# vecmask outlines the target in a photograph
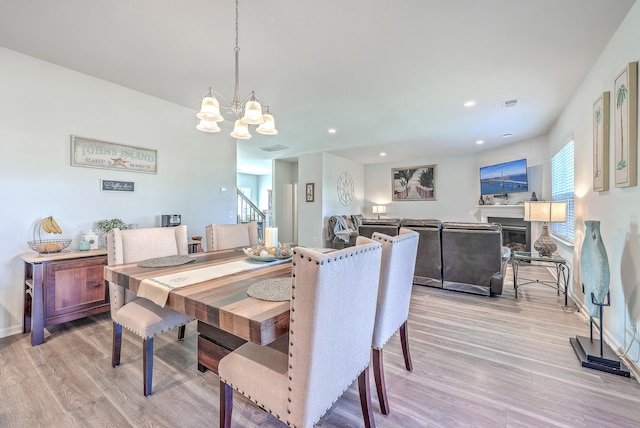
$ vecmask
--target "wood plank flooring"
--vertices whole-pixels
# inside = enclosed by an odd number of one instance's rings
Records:
[[[519,289],[519,299],[515,301],[512,286],[507,285],[502,296],[490,298],[420,286],[414,287],[409,324],[410,345],[414,368],[413,373],[405,372],[398,335],[394,336],[384,349],[385,368],[391,415],[381,415],[372,381],[372,394],[377,427],[640,427],[640,385],[637,381],[581,367],[569,343],[569,338],[579,334],[588,336],[588,325],[570,309],[563,308],[564,299],[552,289],[531,283]],[[111,323],[108,313],[49,328],[44,345],[31,347],[29,335],[17,335],[0,339],[0,427],[195,427],[218,426],[218,379],[216,375],[197,371],[195,323],[189,324],[184,342],[176,342],[177,331],[165,333],[155,339],[153,395],[145,399],[142,393],[142,342],[126,331],[123,336],[121,366],[115,369],[110,366]],[[354,383],[320,421],[317,427],[355,427],[363,425],[357,388]],[[282,423],[236,394],[233,420],[236,427],[283,427]],[[540,268],[527,273],[525,266],[520,271],[528,277],[546,275]]]

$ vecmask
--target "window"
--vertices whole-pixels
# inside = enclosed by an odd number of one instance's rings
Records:
[[[565,201],[567,205],[566,222],[562,223],[552,223],[552,233],[569,242],[574,243],[574,227],[575,223],[574,218],[574,142],[572,140],[552,157],[552,175],[551,179],[552,191],[552,201]]]

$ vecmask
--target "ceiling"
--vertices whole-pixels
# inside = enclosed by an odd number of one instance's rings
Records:
[[[263,105],[269,105],[279,131],[277,136],[264,136],[254,132],[251,140],[238,140],[239,166],[249,172],[248,166],[269,168],[271,158],[292,159],[302,154],[323,151],[367,164],[418,159],[486,150],[546,134],[636,0],[547,0],[525,1],[503,0],[326,0],[322,1],[262,0],[241,0],[239,9],[240,83],[239,97],[243,98],[253,90]],[[209,86],[231,100],[234,86],[235,1],[231,0],[130,0],[126,1],[48,0],[0,0],[0,46],[60,65],[193,109],[194,117]],[[208,135],[213,143],[230,135],[234,116],[227,116],[220,133]],[[259,148],[276,145],[287,146],[285,150],[266,152]],[[464,108],[463,102],[476,99],[476,107]],[[515,107],[503,107],[504,101],[517,100]]]

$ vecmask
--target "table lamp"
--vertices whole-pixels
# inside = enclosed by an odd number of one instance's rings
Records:
[[[374,214],[378,214],[377,218],[380,219],[380,214],[382,214],[386,213],[386,206],[384,205],[376,205],[372,206],[372,213]]]
[[[562,222],[566,221],[566,213],[567,203],[555,201],[551,202],[543,201],[530,202],[524,201],[525,209],[524,220],[531,222],[535,221],[544,223],[541,235],[534,244],[534,249],[538,252],[540,257],[551,257],[557,249],[557,245],[548,233],[548,222]]]

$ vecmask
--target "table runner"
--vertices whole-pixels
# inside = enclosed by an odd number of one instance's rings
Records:
[[[193,269],[188,271],[165,275],[153,278],[144,279],[140,284],[137,296],[146,298],[163,307],[166,305],[169,294],[171,290],[241,272],[279,264],[288,262],[292,259],[281,260],[277,260],[270,262],[256,262],[249,259],[245,259],[198,269]]]

